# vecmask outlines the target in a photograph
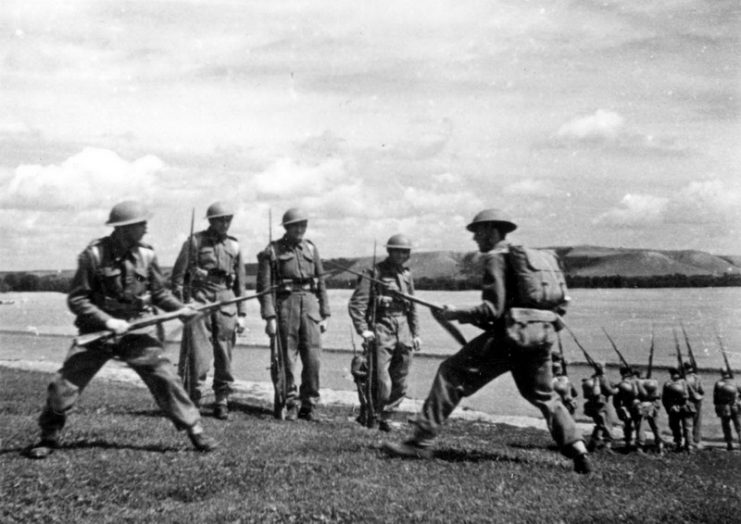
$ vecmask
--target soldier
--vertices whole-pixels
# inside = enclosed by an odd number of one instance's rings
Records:
[[[592,418],[595,424],[588,446],[590,451],[602,448],[611,453],[613,439],[607,406],[611,397],[617,393],[617,389],[612,387],[604,374],[604,363],[599,362],[594,365],[595,372],[591,377],[583,379],[582,386],[583,395],[585,400],[584,407],[584,413]]]
[[[261,314],[266,323],[266,333],[271,336],[279,335],[285,356],[287,420],[303,419],[312,421],[315,417],[315,408],[319,399],[319,375],[321,348],[321,333],[325,332],[330,311],[323,275],[322,263],[316,246],[304,237],[309,219],[304,212],[296,208],[291,208],[283,215],[282,224],[286,232],[282,238],[272,242],[257,256],[259,261],[257,288],[258,293],[269,288],[272,282],[279,286],[276,292],[277,303],[274,303],[272,293],[261,297]],[[302,367],[300,392],[297,387],[294,372],[297,355],[301,357]]]
[[[633,450],[633,435],[638,417],[637,409],[638,405],[638,389],[637,385],[638,375],[631,367],[623,365],[620,369],[621,377],[621,381],[617,384],[616,392],[613,398],[613,404],[618,417],[623,423],[624,443],[626,451]]]
[[[554,391],[558,394],[562,402],[573,417],[576,410],[576,398],[578,397],[578,393],[568,376],[564,371],[562,361],[558,360],[557,361],[554,356],[552,367],[553,380],[552,382]]]
[[[642,431],[642,427],[643,421],[647,421],[652,431],[654,438],[654,442],[659,453],[663,453],[664,443],[657,424],[657,420],[659,413],[659,403],[661,399],[661,394],[658,383],[655,379],[649,378],[641,379],[639,376],[636,382],[637,388],[637,398],[638,402],[636,424],[635,422],[637,445],[639,452],[646,452],[645,437]]]
[[[703,448],[701,432],[702,416],[702,401],[704,397],[704,389],[700,378],[694,365],[688,361],[683,364],[685,371],[685,379],[689,388],[690,400],[694,407],[693,424],[693,441],[698,450]]]
[[[730,369],[721,369],[721,379],[714,385],[714,402],[716,414],[720,417],[725,441],[729,451],[733,450],[733,438],[731,424],[734,427],[741,447],[741,386],[737,385],[733,378]]]
[[[673,367],[669,369],[670,379],[663,385],[662,402],[668,414],[669,425],[673,435],[675,452],[686,451],[690,453],[695,448],[693,438],[694,406],[691,401],[689,387],[686,380],[682,376],[679,367]]]
[[[379,430],[387,432],[391,431],[389,420],[393,411],[405,397],[407,389],[407,380],[413,352],[421,349],[417,311],[414,303],[402,299],[390,291],[394,290],[410,295],[414,295],[414,284],[410,269],[405,265],[411,254],[411,242],[405,235],[397,234],[389,238],[386,244],[388,257],[369,272],[371,277],[384,282],[385,286],[375,285],[365,278],[359,278],[357,286],[348,304],[348,309],[357,333],[362,336],[367,345],[375,350],[376,375],[375,380],[376,406],[379,411]],[[372,308],[375,307],[375,326],[369,326]]]
[[[430,446],[444,422],[463,398],[469,396],[501,374],[510,370],[522,396],[541,410],[553,437],[563,454],[574,460],[574,469],[579,473],[589,473],[591,469],[586,448],[568,411],[553,391],[551,368],[551,347],[555,339],[555,324],[560,319],[554,311],[527,310],[542,314],[534,324],[539,335],[536,343],[527,348],[517,347],[507,334],[506,317],[519,289],[507,289],[508,259],[509,244],[504,237],[518,227],[497,209],[487,209],[477,214],[467,227],[483,256],[483,275],[482,304],[464,309],[447,306],[440,314],[443,319],[475,324],[485,330],[482,334],[465,344],[458,352],[444,361],[439,367],[430,392],[422,408],[413,421],[414,432],[411,438],[402,443],[384,443],[384,450],[393,455],[407,457],[432,457]]]
[[[191,299],[200,304],[233,299],[245,295],[245,270],[238,240],[227,234],[231,224],[234,212],[223,202],[214,202],[207,210],[208,228],[195,234],[184,243],[174,266],[171,278],[173,291],[178,298]],[[246,303],[241,302],[222,307],[200,316],[185,326],[182,337],[179,364],[179,373],[194,404],[199,408],[206,388],[206,379],[213,359],[214,365],[213,390],[215,394],[214,417],[223,420],[228,420],[228,401],[234,379],[231,368],[232,353],[237,334],[245,330]],[[184,297],[186,286],[190,292],[190,297]]]
[[[204,434],[198,411],[189,398],[163,351],[163,347],[150,328],[129,332],[130,322],[149,316],[153,305],[167,311],[183,310],[182,320],[197,314],[176,299],[165,286],[153,248],[140,241],[147,230],[147,220],[152,216],[139,202],[125,201],[113,206],[106,224],[114,228],[112,235],[94,241],[80,254],[77,269],[68,298],[68,306],[77,317],[75,323],[81,335],[107,329],[118,336],[97,341],[85,346],[73,346],[48,388],[47,403],[40,416],[41,439],[27,451],[30,458],[45,458],[60,446],[61,434],[70,410],[87,384],[109,359],[117,358],[127,363],[145,382],[160,407],[179,430],[185,430],[198,451],[210,451],[217,447],[216,442]]]

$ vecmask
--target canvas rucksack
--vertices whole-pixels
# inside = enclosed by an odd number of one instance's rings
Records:
[[[568,302],[566,281],[560,261],[557,255],[551,250],[536,249],[515,245],[510,245],[508,251],[508,259],[514,275],[515,287],[513,294],[515,307],[552,310],[563,306]]]

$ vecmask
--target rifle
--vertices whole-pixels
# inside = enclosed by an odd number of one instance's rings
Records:
[[[182,294],[183,302],[186,303],[190,301],[192,292],[193,268],[195,259],[194,246],[194,232],[195,208],[193,207],[191,216],[190,233],[188,239],[188,247],[186,254],[185,272],[183,278],[183,289]]]
[[[672,328],[676,351],[677,361],[678,363],[679,373],[682,378],[685,378],[685,376],[680,346],[678,340],[675,328]]]
[[[572,330],[568,326],[564,324],[564,327],[569,333],[572,337],[574,341],[581,350],[586,358],[588,364],[596,370],[599,368],[597,364],[587,351],[581,344]]]
[[[116,336],[121,336],[140,329],[156,325],[178,318],[183,314],[185,308],[174,311],[154,316],[130,323],[129,327],[125,332],[118,335],[114,332],[109,330],[103,330],[80,335],[74,339],[74,345],[81,347],[100,340],[104,340]],[[232,299],[204,304],[192,309],[199,313],[224,306],[241,302],[257,298],[267,293],[269,290],[251,295],[239,297]]]
[[[695,359],[694,354],[691,347],[688,336],[682,321],[680,320],[681,327],[685,341],[687,347],[689,360],[695,372],[698,370],[697,363]]]
[[[275,335],[270,336],[270,371],[271,377],[274,387],[274,402],[273,411],[274,417],[280,420],[285,420],[286,416],[287,386],[285,363],[285,355],[279,330],[281,325],[279,308],[277,298],[278,263],[273,246],[272,229],[272,210],[269,210],[269,239],[270,261],[270,291],[273,303],[275,308],[277,331]]]
[[[377,287],[379,282],[376,278],[376,243],[374,240],[374,246],[372,266],[372,270],[371,291],[369,295],[370,304],[370,312],[368,322],[370,330],[375,334],[373,340],[365,342],[365,349],[367,353],[367,377],[365,396],[367,405],[366,409],[365,426],[371,428],[375,426],[378,414],[377,395],[377,361],[376,357],[377,335],[376,327],[377,313],[377,296],[378,292]]]
[[[568,375],[567,368],[567,363],[560,334],[560,332],[557,332],[558,345],[560,356],[563,375],[566,376]]]
[[[423,306],[429,308],[434,319],[461,345],[465,345],[467,341],[457,328],[449,321],[441,317],[440,314],[445,308],[441,305],[429,302],[415,296],[404,293],[398,290],[389,289],[389,291],[400,298]],[[330,261],[326,261],[325,264],[335,268],[343,272],[347,272],[368,280],[374,284],[386,287],[385,283],[375,278],[363,273],[355,271],[349,268],[341,266]],[[374,257],[374,268],[375,266],[375,255]]]
[[[613,340],[607,332],[603,326],[601,329],[607,337],[616,353],[617,353],[623,366],[630,369],[631,367],[630,365],[624,357]]]
[[[733,372],[728,360],[727,354],[720,336],[716,329],[716,335],[721,351],[724,361],[727,372],[732,379],[733,377]]]
[[[653,362],[654,352],[655,351],[654,336],[655,334],[652,326],[652,333],[650,349],[649,355],[649,359],[647,372],[646,379],[650,379],[651,378]]]

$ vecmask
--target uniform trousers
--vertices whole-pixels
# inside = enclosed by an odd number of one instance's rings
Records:
[[[639,404],[636,421],[636,442],[639,447],[644,447],[645,443],[645,436],[642,430],[643,422],[647,422],[654,436],[654,441],[656,445],[663,445],[663,440],[660,434],[657,422],[657,418],[659,414],[659,410],[655,402],[651,401],[644,401]]]
[[[382,418],[387,418],[390,414],[405,398],[407,390],[407,379],[412,359],[413,349],[413,340],[405,314],[401,315],[383,315],[376,325],[376,374],[377,400],[381,413]]]
[[[528,350],[512,347],[501,332],[487,331],[464,345],[459,352],[445,360],[439,367],[430,392],[420,412],[414,422],[417,427],[417,438],[424,440],[433,438],[439,431],[441,426],[463,398],[470,396],[492,380],[504,373],[510,371],[521,395],[541,411],[553,438],[564,455],[572,456],[575,443],[581,440],[573,419],[552,388],[552,366],[550,346]]]
[[[223,308],[204,313],[184,325],[182,337],[178,371],[191,399],[198,404],[207,391],[207,376],[213,361],[214,373],[212,388],[216,398],[216,403],[226,403],[234,382],[232,371],[232,352],[236,341],[237,313],[235,304]],[[196,307],[201,303],[233,299],[235,294],[230,290],[209,296],[197,295]]]
[[[83,347],[73,346],[48,388],[47,402],[39,420],[42,436],[52,436],[65,426],[67,413],[73,406],[86,386],[107,361],[113,358],[121,359],[140,376],[149,389],[158,405],[179,430],[190,428],[199,422],[200,414],[188,397],[171,363],[163,353],[163,347],[157,339],[148,334],[127,334],[116,342],[103,341],[95,342]]]
[[[278,306],[280,313],[280,320],[278,328],[281,339],[282,347],[285,353],[286,373],[286,389],[287,393],[286,406],[291,409],[300,403],[302,408],[310,410],[319,402],[321,343],[321,332],[319,324],[322,318],[319,312],[319,305],[317,297],[312,292],[295,291],[288,294],[282,294],[278,296]],[[300,390],[296,384],[296,375],[295,371],[297,358],[301,358],[302,368]]]

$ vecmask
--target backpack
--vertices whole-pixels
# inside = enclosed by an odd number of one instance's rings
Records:
[[[550,250],[535,249],[510,244],[508,252],[508,259],[514,276],[515,288],[513,295],[514,299],[514,306],[519,307],[550,310],[564,306],[568,302],[566,281],[560,260],[556,254]]]

